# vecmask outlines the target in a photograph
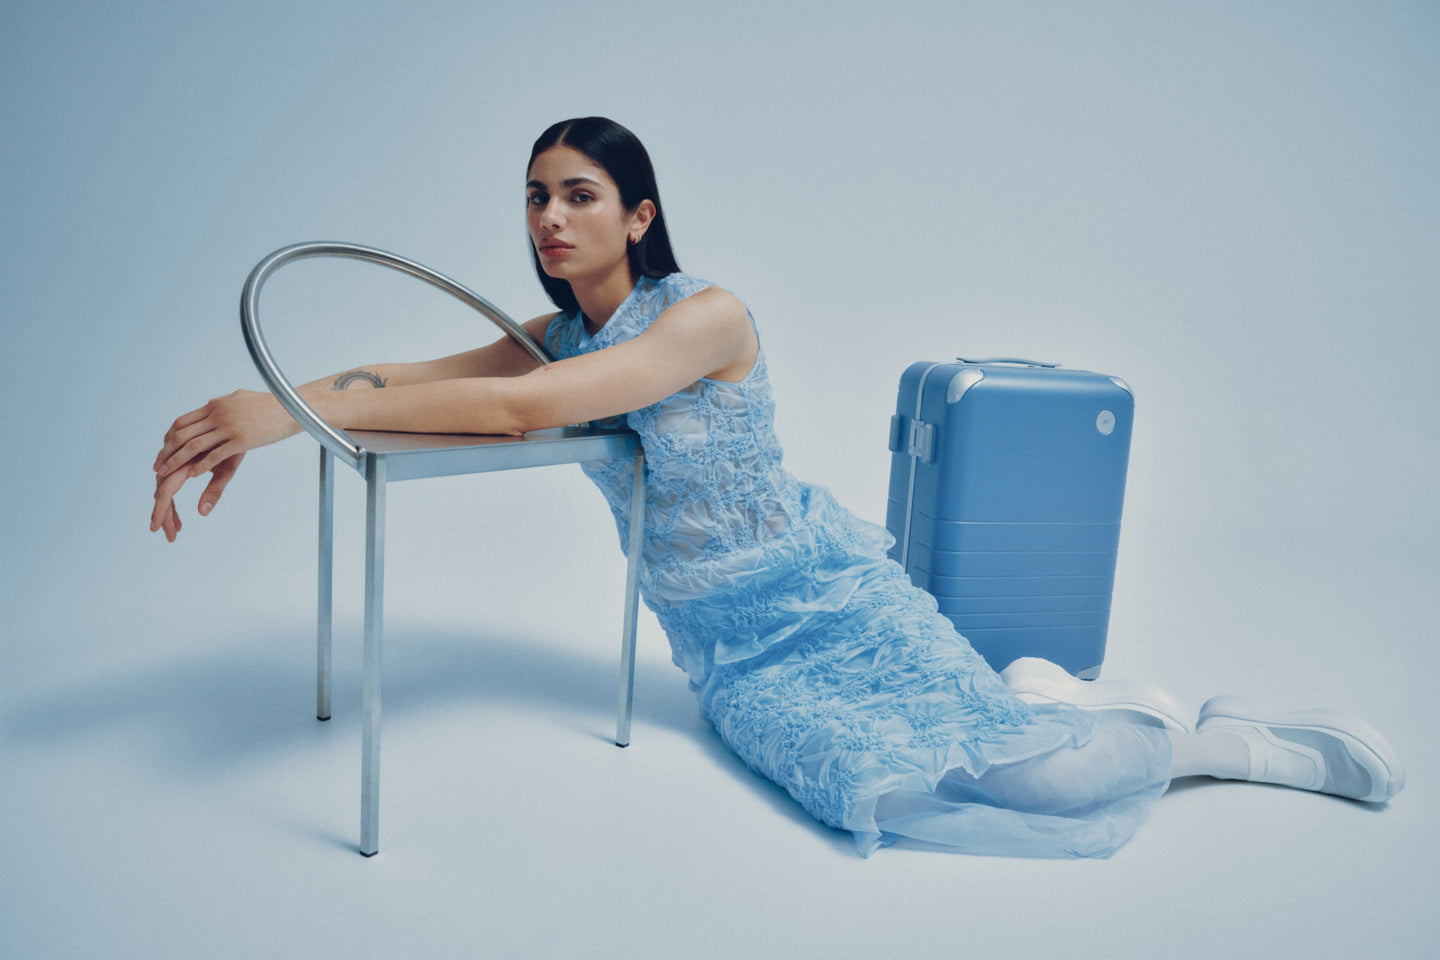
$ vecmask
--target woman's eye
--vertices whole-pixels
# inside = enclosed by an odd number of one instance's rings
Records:
[[[581,204],[590,202],[594,199],[591,194],[584,192],[578,192],[572,195],[572,202]]]
[[[529,194],[526,199],[527,206],[542,206],[546,203],[548,199],[544,194]]]

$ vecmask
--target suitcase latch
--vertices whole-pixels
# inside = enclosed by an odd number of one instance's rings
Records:
[[[932,425],[919,420],[911,420],[907,448],[908,455],[919,458],[923,462],[928,463],[932,461],[934,440],[934,429]]]

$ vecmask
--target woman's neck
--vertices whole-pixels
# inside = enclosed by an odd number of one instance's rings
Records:
[[[628,261],[601,281],[583,284],[571,280],[571,287],[586,323],[592,334],[604,327],[614,313],[627,298],[633,289],[636,281],[630,271]]]

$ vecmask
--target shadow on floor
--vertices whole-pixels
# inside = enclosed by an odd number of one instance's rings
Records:
[[[194,657],[140,666],[104,679],[60,683],[17,700],[0,711],[0,742],[12,749],[60,748],[78,739],[122,732],[165,771],[184,777],[206,777],[236,765],[282,756],[311,743],[316,732],[313,652],[297,650],[289,628],[277,635],[251,634],[242,639],[197,636]],[[598,646],[594,654],[548,645],[545,637],[470,633],[450,627],[428,629],[412,625],[387,631],[382,698],[385,721],[458,704],[486,703],[542,712],[548,720],[604,742],[613,742],[618,680],[618,651]],[[749,770],[699,717],[699,708],[680,669],[653,661],[636,663],[634,737],[642,745],[645,728],[661,728],[691,738],[704,755],[776,811],[848,852],[851,838],[814,820],[780,787]],[[361,711],[359,645],[336,634],[331,724],[358,731]]]

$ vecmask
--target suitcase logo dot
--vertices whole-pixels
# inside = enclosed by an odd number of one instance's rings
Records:
[[[1102,410],[1096,418],[1096,428],[1099,433],[1108,436],[1113,432],[1116,424],[1116,419],[1114,413],[1109,410]]]

